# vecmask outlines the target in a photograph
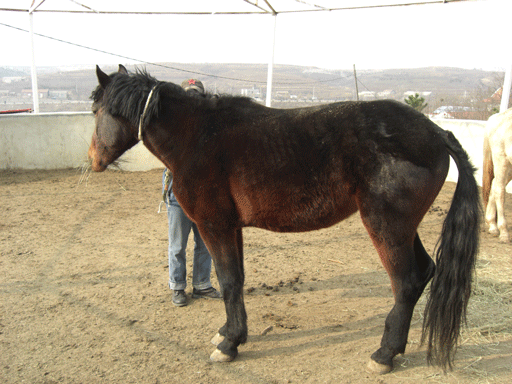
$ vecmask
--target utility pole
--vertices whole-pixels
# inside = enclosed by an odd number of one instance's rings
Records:
[[[357,80],[356,67],[354,63],[353,65],[353,69],[355,82],[356,94],[356,100],[359,101],[358,83]]]

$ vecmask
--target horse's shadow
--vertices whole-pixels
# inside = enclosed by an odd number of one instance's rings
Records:
[[[240,362],[272,357],[279,357],[297,354],[308,350],[319,349],[370,338],[378,338],[382,333],[384,313],[336,326],[328,326],[307,330],[296,330],[281,334],[249,335],[249,345],[254,345],[253,349],[245,350],[244,347],[236,361]],[[512,371],[510,364],[510,357],[512,353],[512,340],[502,342],[459,346],[454,366],[455,371],[459,370],[466,374],[471,374],[468,369],[492,371],[494,375],[509,375]],[[408,344],[405,354],[396,356],[394,362],[394,372],[427,367],[426,348],[418,344]],[[306,341],[292,345],[283,345],[293,339],[306,339]],[[271,346],[258,349],[259,343],[271,343]],[[433,367],[439,374],[443,374],[440,369]],[[420,327],[417,323],[415,327]]]
[[[377,338],[382,334],[384,313],[354,321],[347,321],[342,324],[333,326],[323,326],[318,328],[305,330],[295,330],[284,333],[278,333],[263,335],[250,335],[248,341],[248,347],[243,348],[237,360],[244,361],[273,357],[287,356],[300,353],[305,351],[325,348],[370,338]],[[292,345],[284,345],[292,340],[296,342]],[[270,342],[271,346],[261,346]],[[426,352],[418,352],[424,355]]]
[[[316,280],[309,280],[307,281],[301,280],[294,282],[290,281],[272,286],[257,287],[257,288],[250,287],[247,291],[247,297],[258,296],[269,296],[292,295],[297,293],[306,291],[317,292],[339,289],[343,289],[339,297],[344,298],[377,297],[393,297],[388,277],[384,271],[371,271],[362,273],[346,274],[334,276],[328,279]]]
[[[334,325],[324,326],[312,329],[302,330],[295,329],[285,333],[272,333],[264,335],[258,334],[249,335],[248,345],[261,345],[269,342],[273,345],[262,349],[243,350],[239,357],[240,361],[264,358],[271,356],[282,356],[299,353],[307,350],[335,344],[341,344],[369,338],[377,338],[382,335],[387,309],[383,306],[383,312],[372,316],[365,316],[360,319],[351,321],[347,320]],[[374,297],[393,298],[388,279],[384,272],[371,271],[357,274],[338,275],[326,280],[302,281],[296,285],[281,287],[278,291],[266,290],[267,287],[259,288],[252,292],[247,296],[273,296],[277,298],[281,296],[293,296],[297,294],[292,287],[300,287],[301,292],[311,291],[313,295],[317,292],[339,289],[343,289],[334,300],[339,300],[340,306],[345,299],[349,299]],[[299,341],[291,345],[283,345],[292,340]]]
[[[305,351],[324,348],[367,339],[374,339],[377,346],[383,331],[385,318],[389,309],[384,304],[380,313],[355,320],[344,320],[338,324],[303,330],[295,329],[285,333],[254,334],[249,336],[247,347],[243,347],[242,352],[237,359],[241,361],[298,354]],[[335,300],[339,300],[341,306],[345,299],[372,298],[393,298],[388,278],[384,271],[368,271],[363,273],[345,274],[321,280],[301,281],[291,287],[281,288],[277,291],[267,290],[267,287],[255,289],[247,296],[272,296],[277,297],[285,295],[292,297],[298,293],[293,290],[293,286],[298,286],[301,292],[311,291],[311,293],[340,289],[340,293]],[[395,369],[409,368],[408,361],[414,361],[413,367],[426,366],[426,354],[424,350],[416,350],[418,345],[407,345],[413,353],[406,352],[406,358],[400,356],[396,358]],[[411,328],[421,328],[421,322],[413,321]],[[293,341],[294,345],[286,345]],[[263,345],[270,343],[270,346]]]

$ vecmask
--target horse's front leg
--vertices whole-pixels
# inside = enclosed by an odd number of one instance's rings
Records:
[[[228,362],[233,360],[238,354],[237,346],[247,341],[247,317],[244,304],[243,293],[244,278],[242,233],[242,229],[235,229],[218,234],[207,240],[211,249],[212,258],[213,258],[218,279],[225,305],[227,319],[225,324],[219,331],[219,333],[211,340],[217,347],[210,357],[213,362]]]

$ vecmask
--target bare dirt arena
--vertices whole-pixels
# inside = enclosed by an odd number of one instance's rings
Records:
[[[483,232],[474,291],[468,310],[468,322],[463,332],[454,370],[445,374],[439,369],[427,366],[425,348],[419,345],[424,301],[423,296],[415,311],[406,355],[396,357],[394,372],[383,376],[376,376],[365,371],[370,354],[378,348],[386,316],[393,304],[388,278],[357,214],[327,230],[296,234],[279,234],[250,228],[244,230],[246,284],[244,289],[249,329],[249,342],[240,347],[238,359],[228,364],[211,364],[208,356],[215,348],[209,341],[226,319],[222,301],[191,300],[188,307],[174,308],[167,284],[167,222],[165,213],[157,214],[161,193],[161,170],[146,172],[109,171],[91,175],[80,183],[81,173],[75,169],[54,171],[0,171],[0,382],[7,383],[352,383],[512,383],[512,247]],[[427,250],[432,253],[454,190],[455,183],[447,183],[422,224],[419,232]],[[512,199],[508,197],[507,215],[512,220]]]

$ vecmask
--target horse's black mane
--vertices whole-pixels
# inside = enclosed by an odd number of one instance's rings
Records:
[[[91,99],[96,103],[102,103],[107,109],[108,113],[113,116],[122,117],[130,121],[133,125],[137,125],[144,110],[145,104],[150,92],[154,88],[152,97],[146,113],[145,123],[160,115],[160,109],[165,107],[165,101],[176,103],[185,103],[201,109],[223,109],[236,106],[244,106],[255,103],[250,98],[239,96],[213,94],[208,92],[202,97],[187,92],[182,87],[170,82],[159,81],[153,77],[144,69],[136,69],[136,73],[125,74],[116,72],[110,75],[111,82],[104,90],[100,85],[91,93]]]

